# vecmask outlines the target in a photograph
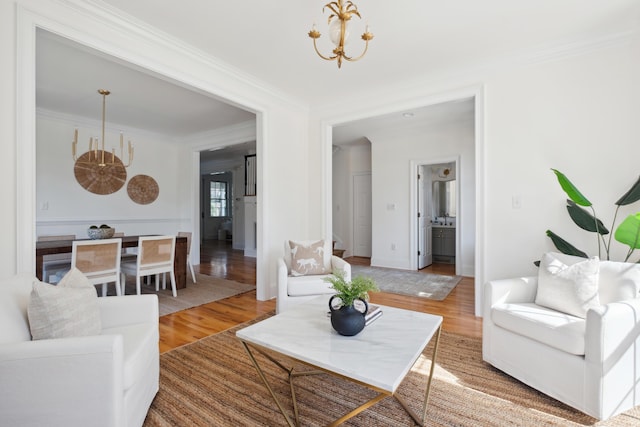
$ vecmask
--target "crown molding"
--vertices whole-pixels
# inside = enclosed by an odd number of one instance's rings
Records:
[[[307,103],[280,90],[266,83],[245,70],[237,68],[188,43],[128,14],[100,0],[54,0],[59,4],[72,9],[76,12],[89,18],[96,20],[120,33],[133,33],[136,37],[164,47],[180,54],[185,55],[209,68],[213,69],[242,84],[247,85],[265,94],[289,108],[304,111],[308,110]],[[231,92],[222,86],[217,86],[214,94],[237,106],[248,107],[257,111],[265,109],[262,105],[256,104],[255,97],[239,99],[237,92]]]
[[[232,145],[251,141],[255,141],[257,137],[256,120],[249,120],[244,122],[204,132],[191,135],[186,138],[181,139],[181,142],[190,146],[196,151],[200,151],[204,149],[217,148],[224,148],[224,146]]]
[[[350,100],[349,105],[360,105],[377,106],[382,111],[388,111],[389,101],[408,94],[434,93],[445,92],[449,93],[456,88],[481,84],[489,77],[495,74],[583,55],[605,49],[626,45],[640,39],[640,29],[633,29],[598,36],[587,39],[568,40],[563,43],[556,43],[506,55],[498,56],[466,66],[459,66],[438,70],[414,79],[400,81],[394,85],[388,85],[378,91],[371,91],[359,97],[355,97]],[[329,117],[336,111],[343,111],[345,104],[344,100],[339,102],[322,104],[312,114]],[[419,94],[417,97],[403,101],[405,108],[417,105],[425,106]],[[370,113],[363,117],[371,117]]]
[[[100,120],[90,119],[85,117],[68,114],[42,108],[36,108],[36,118],[42,118],[66,124],[72,127],[85,127],[91,129],[101,129],[102,123]],[[156,133],[130,126],[121,125],[114,123],[105,122],[105,131],[109,133],[116,133],[125,132],[129,135],[134,135],[148,139],[159,140],[175,144],[180,140],[158,133]]]

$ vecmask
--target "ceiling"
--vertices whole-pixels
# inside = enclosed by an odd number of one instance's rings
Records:
[[[335,62],[323,61],[314,52],[311,39],[306,34],[314,23],[323,35],[321,41],[327,43],[326,16],[322,11],[323,1],[280,0],[277,4],[262,1],[160,0],[105,0],[97,3],[143,27],[151,26],[185,42],[305,104],[314,105],[340,102],[335,95],[346,96],[364,93],[370,88],[401,81],[405,84],[479,66],[510,56],[527,54],[639,30],[640,4],[637,0],[540,0],[529,2],[506,0],[402,0],[394,3],[355,0],[363,20],[354,19],[354,36],[360,34],[366,22],[375,36],[365,57],[360,62],[344,63],[339,70]],[[37,41],[37,107],[73,115],[77,114],[99,119],[101,101],[96,89],[105,88],[113,92],[107,99],[107,121],[160,133],[182,140],[220,127],[255,119],[252,113],[226,104],[208,94],[201,93],[79,45],[40,30]],[[388,119],[403,123],[397,114],[366,120],[336,128],[336,141],[347,144],[364,135],[358,126],[391,125]],[[470,102],[450,103],[433,114],[469,114]],[[346,53],[358,55],[364,42],[353,36]],[[328,43],[320,48],[329,53]],[[417,109],[414,119],[424,113]]]

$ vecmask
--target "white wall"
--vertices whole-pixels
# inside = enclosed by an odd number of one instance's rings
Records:
[[[415,209],[417,170],[413,165],[439,162],[443,159],[459,157],[461,165],[459,184],[462,198],[458,220],[458,230],[461,234],[460,258],[455,261],[460,264],[461,274],[474,277],[475,213],[475,163],[473,121],[445,121],[447,122],[428,123],[368,135],[372,145],[372,206],[373,216],[372,265],[395,268],[410,269],[415,262],[417,250],[416,241],[413,235],[417,233]]]
[[[476,134],[477,230],[476,255],[476,313],[480,313],[483,283],[488,280],[518,275],[537,274],[533,263],[545,251],[554,249],[544,231],[550,228],[562,233],[569,240],[594,254],[596,240],[577,229],[566,214],[564,193],[560,190],[549,168],[562,169],[593,201],[605,224],[610,224],[613,216],[613,202],[631,186],[638,176],[640,117],[640,60],[638,39],[622,39],[574,51],[568,49],[563,57],[560,49],[485,67],[459,75],[444,76],[438,80],[399,83],[375,89],[361,98],[342,99],[339,104],[319,106],[312,111],[312,127],[321,129],[311,142],[312,155],[321,156],[331,139],[321,131],[332,125],[466,96],[470,93],[478,93]],[[396,215],[373,218],[376,224],[392,224]],[[376,152],[374,139],[374,171],[376,159],[391,153],[391,148]],[[325,163],[310,171],[310,175],[317,175],[329,165]],[[330,188],[330,177],[323,182],[318,182],[318,188]],[[521,198],[521,208],[513,208],[513,196]],[[640,210],[640,205],[620,210],[625,213]],[[407,198],[406,194],[398,193],[399,206]],[[394,237],[386,234],[381,237],[386,245]],[[400,261],[405,257],[401,254],[396,257]]]
[[[189,151],[158,135],[149,135],[125,128],[126,138],[132,140],[135,150],[134,162],[126,169],[127,179],[122,189],[108,195],[98,195],[85,190],[74,177],[74,162],[71,155],[71,142],[75,125],[65,119],[58,118],[51,114],[41,112],[37,117],[36,136],[36,235],[59,234],[74,234],[79,238],[87,238],[86,230],[89,226],[107,224],[128,235],[145,234],[176,234],[179,230],[191,230],[189,206],[184,189],[189,187],[188,177],[180,173],[179,165],[189,162]],[[151,176],[158,183],[159,193],[155,202],[145,205],[137,204],[128,197],[127,186],[130,179],[139,174]],[[78,156],[88,150],[88,137],[100,134],[99,123],[78,126]],[[105,149],[114,147],[119,151],[119,134],[109,130],[107,125]],[[77,119],[75,123],[82,123],[83,119]]]
[[[360,174],[371,173],[371,146],[369,142],[358,145],[341,147],[334,152],[332,158],[332,211],[333,237],[336,242],[336,249],[345,249],[344,257],[352,256],[354,243],[353,216],[353,176]]]
[[[266,88],[240,71],[232,69],[171,37],[159,37],[142,23],[132,25],[101,9],[99,3],[62,3],[51,0],[22,0],[17,10],[14,2],[0,1],[0,25],[3,37],[0,42],[0,82],[8,95],[0,99],[1,147],[4,154],[0,160],[3,182],[3,206],[0,211],[0,220],[9,228],[0,245],[0,266],[5,274],[34,271],[36,223],[35,107],[35,28],[40,27],[136,65],[244,107],[257,114],[257,138],[258,176],[269,176],[258,183],[258,230],[257,293],[259,300],[275,296],[275,264],[285,238],[295,235],[305,238],[309,236],[307,196],[310,192],[308,175],[309,159],[305,142],[308,138],[308,110],[296,101],[270,88]],[[184,190],[184,197],[174,201],[176,205],[189,204],[193,223],[197,222],[197,164],[192,146],[191,158],[176,166],[184,176],[190,177],[190,188]]]

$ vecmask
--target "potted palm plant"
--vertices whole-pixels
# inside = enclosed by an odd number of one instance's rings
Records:
[[[592,204],[565,175],[556,169],[552,169],[556,176],[561,187],[569,198],[567,200],[567,210],[574,223],[582,229],[589,232],[595,233],[598,244],[599,257],[608,260],[610,259],[612,237],[617,241],[629,247],[624,262],[628,262],[635,249],[640,249],[640,212],[628,215],[612,234],[597,217]],[[616,208],[611,228],[613,231],[619,208],[640,201],[640,179],[638,179],[628,191],[615,202]],[[588,258],[587,253],[577,248],[550,230],[546,230],[547,235],[559,251],[565,254]],[[581,207],[589,208],[589,211]],[[604,247],[604,253],[601,252]]]
[[[373,279],[362,276],[358,276],[349,281],[346,280],[343,272],[339,271],[324,279],[326,282],[330,283],[332,288],[338,292],[329,299],[329,306],[331,314],[331,322],[333,327],[339,334],[347,336],[353,336],[360,332],[365,326],[365,315],[368,309],[369,292],[376,292],[379,290]],[[364,308],[363,310],[357,310],[356,305],[357,300],[361,302]]]

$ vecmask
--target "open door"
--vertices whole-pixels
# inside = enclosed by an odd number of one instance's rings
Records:
[[[417,203],[418,231],[418,269],[424,268],[432,264],[432,223],[427,213],[430,212],[429,205],[431,199],[430,194],[430,178],[425,172],[427,168],[424,164],[418,167]]]

